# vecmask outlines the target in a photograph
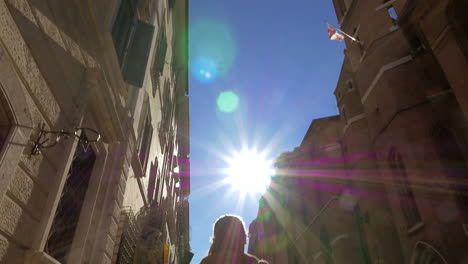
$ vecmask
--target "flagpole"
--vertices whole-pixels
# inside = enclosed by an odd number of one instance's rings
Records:
[[[341,30],[342,29],[336,28],[334,26],[334,28],[345,36],[352,40],[353,41],[354,41],[362,45],[364,43],[360,41],[353,37]]]
[[[353,41],[359,43],[361,45],[363,45],[363,42],[358,40],[345,32],[340,29],[339,28],[332,25],[327,22],[326,22],[328,26],[329,26],[343,34],[343,35],[347,37]]]

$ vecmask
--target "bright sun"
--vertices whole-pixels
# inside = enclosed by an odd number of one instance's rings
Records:
[[[243,151],[234,153],[231,158],[227,159],[228,167],[226,170],[227,176],[226,180],[234,189],[239,191],[244,194],[250,194],[263,193],[270,183],[270,179],[274,172],[272,161],[266,158],[264,154],[259,153],[255,150],[243,150]]]

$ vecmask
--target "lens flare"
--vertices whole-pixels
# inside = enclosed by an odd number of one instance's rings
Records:
[[[220,94],[217,99],[217,103],[219,110],[226,113],[230,113],[236,110],[238,106],[239,102],[239,98],[234,92],[230,91],[225,91]]]
[[[207,57],[197,57],[192,63],[192,75],[199,81],[203,83],[209,83],[215,80],[218,75],[218,68],[216,63],[211,59]]]
[[[218,77],[223,75],[230,69],[237,52],[236,45],[228,26],[219,21],[208,19],[200,19],[200,20],[193,22],[190,29],[190,42],[191,72],[195,79],[204,83],[208,83],[213,81]]]

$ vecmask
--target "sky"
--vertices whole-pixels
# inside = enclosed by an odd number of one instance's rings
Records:
[[[218,217],[224,214],[235,214],[241,216],[248,225],[257,215],[259,194],[245,195],[228,184],[222,184],[227,175],[224,170],[228,165],[225,159],[244,148],[253,149],[263,153],[269,159],[274,159],[283,152],[292,150],[300,144],[312,120],[318,118],[338,114],[334,94],[343,58],[344,43],[329,40],[325,20],[336,26],[337,22],[331,0],[292,0],[288,1],[270,0],[191,0],[190,5],[190,89],[191,154],[191,189],[190,204],[191,248],[195,255],[191,263],[199,263],[208,252],[213,224]]]

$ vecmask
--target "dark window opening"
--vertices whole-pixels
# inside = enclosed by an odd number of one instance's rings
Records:
[[[458,202],[463,208],[468,209],[468,188],[464,181],[466,181],[467,165],[461,148],[452,132],[448,129],[437,125],[432,131],[432,135],[437,153],[443,165],[445,173],[448,177],[450,187],[454,192]]]
[[[152,136],[153,132],[153,128],[151,124],[151,119],[148,112],[147,118],[146,116],[145,121],[145,122],[143,130],[143,134],[140,139],[139,150],[139,156],[140,164],[142,165],[143,173],[146,173],[146,169],[148,161],[149,154]]]
[[[170,9],[173,9],[175,5],[176,1],[177,0],[168,0],[168,5]]]
[[[159,80],[164,68],[167,49],[167,41],[165,27],[165,23],[163,22],[160,29],[158,34],[159,34],[157,42],[157,46],[153,65],[152,69],[153,73],[153,76],[155,80],[154,82],[158,85]]]
[[[322,226],[320,230],[320,239],[322,246],[324,254],[325,263],[328,264],[332,264],[334,263],[333,258],[333,251],[332,246],[328,232],[324,226]]]
[[[392,20],[392,21],[396,26],[397,19],[398,21],[398,16],[396,11],[394,7],[392,6],[390,6],[387,10],[389,15]]]
[[[389,160],[390,158],[390,167],[392,171],[398,190],[399,197],[400,201],[400,206],[405,218],[408,230],[410,229],[420,222],[422,221],[415,199],[413,191],[407,175],[406,170],[401,154],[394,150],[391,150]]]
[[[125,52],[128,46],[134,23],[136,18],[135,13],[136,15],[137,0],[122,0],[112,29],[112,36],[120,65],[122,66],[124,60]]]
[[[5,144],[11,128],[11,114],[3,97],[2,98],[1,90],[0,92],[0,143],[0,150],[2,149]],[[1,85],[0,83],[0,88],[2,88]]]
[[[59,202],[45,248],[45,252],[60,262],[66,263],[66,259],[72,245],[76,228],[77,227],[81,211],[96,158],[95,154],[91,147],[85,148],[82,144],[78,144],[67,177],[60,201]]]
[[[369,264],[371,263],[370,258],[369,248],[365,232],[365,228],[364,225],[369,222],[368,215],[363,213],[360,208],[360,204],[357,204],[354,210],[354,214],[355,216],[358,234],[359,243],[364,264]]]
[[[405,28],[404,35],[408,42],[411,48],[411,52],[413,56],[415,56],[423,52],[425,49],[420,37],[418,36],[416,28],[412,27]]]
[[[150,51],[152,38],[154,33],[154,26],[136,18],[138,0],[122,0],[112,29],[112,37],[123,78],[126,82],[137,87],[142,87],[143,83]]]
[[[157,189],[156,183],[158,166],[158,162],[156,159],[154,165],[153,162],[150,168],[150,174],[148,184],[148,193],[147,191],[148,201],[150,201],[150,202],[156,199],[155,194],[156,192],[157,194],[156,187]]]

